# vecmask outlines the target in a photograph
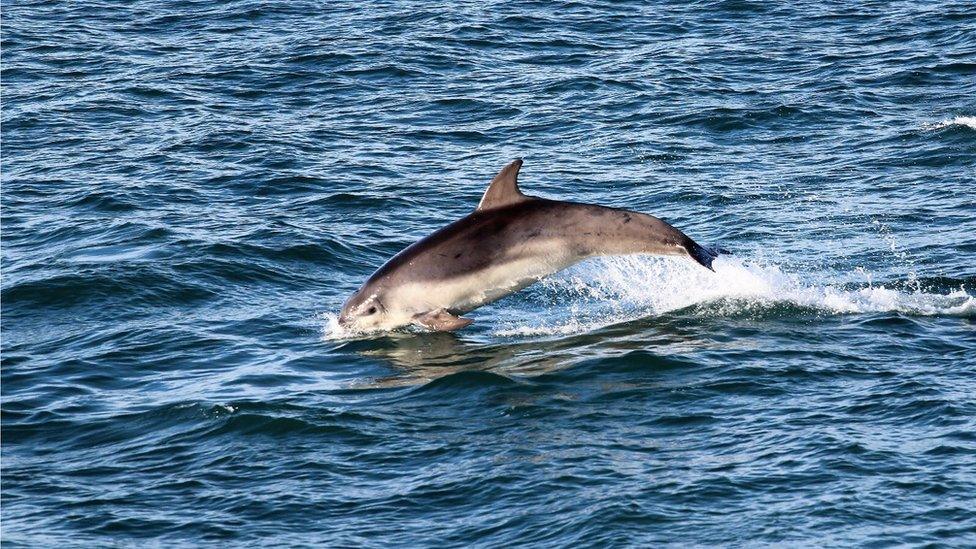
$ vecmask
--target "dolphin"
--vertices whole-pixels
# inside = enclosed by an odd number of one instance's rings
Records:
[[[543,199],[525,195],[519,189],[517,177],[523,162],[518,158],[503,168],[491,182],[476,209],[471,213],[407,247],[385,263],[344,303],[339,318],[340,327],[360,332],[385,331],[413,324],[434,331],[452,331],[468,326],[473,320],[459,316],[522,289],[547,276],[594,256],[633,254],[686,255],[710,270],[720,250],[703,247],[674,227],[656,217],[632,211],[589,204]]]

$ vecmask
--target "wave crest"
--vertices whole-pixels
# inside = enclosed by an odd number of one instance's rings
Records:
[[[976,131],[976,116],[957,116],[951,119],[947,119],[937,123],[932,123],[924,125],[924,129],[937,130],[953,126],[963,126]]]

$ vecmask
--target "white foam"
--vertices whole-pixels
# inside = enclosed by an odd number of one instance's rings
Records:
[[[924,124],[923,128],[931,130],[936,130],[956,125],[963,126],[976,130],[976,116],[957,116],[937,123]]]
[[[936,294],[919,291],[905,291],[871,283],[869,277],[859,289],[830,284],[820,285],[806,282],[799,274],[785,272],[776,265],[763,265],[725,256],[714,262],[715,272],[709,272],[686,260],[643,257],[615,257],[584,264],[542,282],[543,292],[554,294],[549,301],[563,299],[568,316],[531,325],[504,326],[494,333],[503,336],[554,335],[584,332],[614,324],[701,305],[693,314],[720,316],[743,314],[781,304],[812,308],[828,314],[850,314],[884,312],[897,312],[910,315],[945,315],[970,317],[976,314],[976,298],[962,289],[946,294]]]

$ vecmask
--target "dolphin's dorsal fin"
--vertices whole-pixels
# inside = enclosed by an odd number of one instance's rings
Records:
[[[516,159],[501,170],[490,183],[476,210],[484,210],[511,205],[529,199],[518,189],[517,176],[523,163],[522,159]]]

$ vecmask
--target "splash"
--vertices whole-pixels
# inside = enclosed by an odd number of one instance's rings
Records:
[[[708,272],[686,261],[662,258],[634,257],[614,257],[583,264],[561,275],[542,281],[542,292],[569,302],[565,306],[569,317],[528,326],[508,326],[494,332],[500,336],[559,335],[588,331],[649,316],[687,309],[693,314],[712,316],[746,315],[784,305],[810,309],[828,314],[846,314],[896,312],[911,315],[943,315],[971,317],[976,314],[976,298],[963,288],[945,294],[929,293],[920,289],[906,290],[872,283],[868,274],[860,273],[867,281],[856,286],[808,283],[800,274],[785,272],[777,265],[763,265],[725,256],[715,262],[716,273]]]
[[[976,116],[956,116],[956,117],[936,123],[927,124],[923,126],[925,129],[936,130],[952,126],[964,126],[976,130]]]
[[[361,332],[354,331],[342,326],[339,322],[339,318],[338,314],[328,312],[320,314],[323,322],[322,335],[323,340],[330,340],[337,341],[354,339],[363,335]]]

